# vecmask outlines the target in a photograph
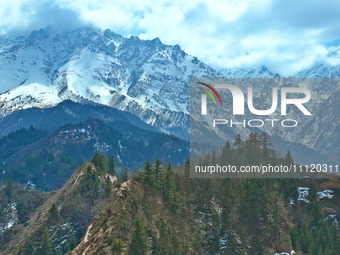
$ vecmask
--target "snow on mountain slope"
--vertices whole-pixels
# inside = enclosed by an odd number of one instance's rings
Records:
[[[6,93],[0,95],[0,105],[3,115],[9,114],[13,111],[21,109],[25,109],[35,107],[45,108],[50,107],[62,102],[62,99],[58,97],[57,91],[52,87],[36,83],[26,85],[22,85],[11,90]]]
[[[242,78],[246,77],[251,78],[270,78],[279,77],[281,76],[277,73],[273,72],[270,70],[265,66],[261,66],[260,68],[239,68],[229,69],[222,71],[222,73],[223,77],[238,78]]]
[[[165,131],[173,132],[181,136],[188,132],[189,110],[189,83],[190,77],[217,76],[217,72],[194,57],[188,55],[180,49],[179,45],[171,46],[162,44],[158,38],[151,40],[141,40],[137,37],[125,38],[108,30],[103,31],[92,28],[84,28],[59,34],[54,32],[52,27],[33,32],[27,36],[9,38],[1,49],[0,58],[0,84],[17,88],[4,92],[0,98],[0,115],[4,116],[18,109],[33,107],[49,107],[55,105],[63,100],[71,100],[77,102],[91,101],[97,103],[114,107],[120,110],[131,112],[139,117],[145,122],[156,126]]]
[[[328,50],[332,63],[318,63],[306,70],[300,72],[291,76],[299,79],[299,86],[308,88],[312,94],[311,102],[307,105],[313,116],[306,118],[297,112],[293,112],[292,117],[298,120],[299,124],[296,128],[285,130],[281,129],[265,128],[263,129],[271,135],[278,136],[289,142],[298,142],[308,147],[326,155],[335,162],[340,160],[339,148],[340,144],[339,137],[339,118],[338,109],[340,86],[333,78],[340,78],[340,65],[336,65],[340,60],[340,47],[333,47]],[[261,68],[248,68],[229,70],[223,72],[224,76],[235,78],[249,77],[252,78],[266,78],[281,77],[264,66]],[[271,96],[262,96],[269,92],[267,87],[263,81],[263,85],[257,83],[254,89],[256,97],[259,97],[262,105],[271,105]],[[278,116],[273,115],[272,118],[278,118]],[[306,78],[317,78],[312,80]],[[247,86],[243,87],[244,91]]]
[[[88,27],[60,33],[49,27],[29,34],[0,36],[0,85],[3,92],[7,88],[14,88],[0,95],[0,117],[4,117],[14,111],[34,107],[42,108],[51,107],[65,100],[70,100],[76,102],[92,102],[108,106],[134,114],[146,123],[153,125],[163,131],[175,134],[183,138],[188,138],[189,124],[189,82],[191,77],[272,78],[280,78],[279,74],[273,72],[266,67],[232,69],[219,72],[181,50],[178,45],[173,46],[165,45],[157,38],[150,40],[141,40],[137,37],[125,38],[108,30],[102,30]],[[299,126],[292,132],[283,132],[279,130],[266,130],[269,134],[279,136],[284,140],[292,142],[298,141],[310,148],[327,153],[333,148],[337,148],[338,139],[334,137],[338,126],[336,110],[328,114],[324,114],[335,99],[330,97],[340,88],[321,84],[316,82],[312,89],[314,103],[310,106],[313,113],[313,120],[323,123],[330,120],[334,124],[327,134],[327,128],[322,130],[322,135],[318,135],[321,129],[311,122],[309,132],[305,132],[309,124]],[[340,65],[318,64],[308,70],[298,73],[294,77],[304,78],[311,77],[340,77]],[[253,90],[262,99],[264,93],[268,93],[267,84],[259,82]],[[340,60],[338,48],[334,48],[329,51],[335,63]],[[249,133],[248,129],[230,130],[229,139],[237,132],[245,135]],[[330,131],[333,138],[325,140]]]

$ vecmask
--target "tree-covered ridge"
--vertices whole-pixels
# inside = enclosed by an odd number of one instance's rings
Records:
[[[81,243],[71,254],[81,254],[86,248],[89,254],[273,254],[277,252],[289,252],[293,249],[297,252],[304,254],[338,254],[340,242],[339,226],[336,221],[329,219],[321,211],[322,204],[316,195],[318,181],[291,179],[189,179],[190,162],[188,160],[183,167],[174,169],[168,164],[164,165],[157,159],[155,162],[146,161],[143,170],[121,185],[124,189],[122,204],[118,207],[108,206],[101,216],[93,221],[92,225],[98,226],[96,230],[91,232],[93,241],[100,237],[104,241],[96,245],[88,246],[91,240],[87,243]],[[311,191],[309,197],[310,203],[306,206],[298,201],[298,189],[299,185],[309,186]],[[294,207],[287,204],[293,203]]]
[[[317,182],[307,181],[310,186],[310,202],[304,215],[296,218],[291,216],[295,209],[287,207],[287,201],[293,198],[297,199],[297,191],[299,183],[303,183],[303,180],[289,179],[280,179],[276,180],[268,179],[215,179],[211,180],[193,179],[188,178],[189,164],[188,161],[182,171],[170,171],[170,166],[166,166],[160,174],[151,169],[157,169],[156,164],[152,165],[147,162],[142,173],[137,178],[153,195],[159,194],[164,202],[174,210],[185,210],[190,208],[192,217],[198,221],[201,216],[201,222],[195,226],[203,235],[198,234],[201,252],[197,250],[198,254],[243,254],[242,252],[249,254],[269,254],[270,250],[283,251],[289,251],[293,249],[304,254],[337,254],[340,250],[340,231],[337,221],[327,219],[321,212],[321,207],[317,193]],[[179,250],[179,254],[186,254]]]
[[[84,235],[87,226],[95,215],[97,215],[105,205],[118,180],[112,173],[116,171],[115,162],[111,156],[109,161],[102,154],[96,153],[91,161],[82,166],[61,189],[50,193],[46,193],[45,200],[38,206],[32,207],[29,200],[20,202],[17,193],[19,192],[17,186],[9,183],[3,188],[4,192],[0,191],[0,197],[5,196],[9,202],[15,204],[15,209],[19,212],[24,211],[26,219],[15,222],[13,227],[7,229],[4,234],[0,233],[0,240],[1,244],[0,253],[13,254],[35,254],[39,255],[60,254],[67,254],[74,249]],[[41,193],[33,191],[19,191],[25,194],[31,194],[33,203],[35,196],[39,197]]]
[[[160,160],[146,161],[142,170],[129,178],[126,172],[117,167],[114,157],[107,157],[97,152],[90,162],[82,167],[61,190],[52,195],[44,205],[33,211],[37,227],[32,228],[20,224],[5,232],[17,237],[18,247],[7,254],[87,254],[127,254],[131,255],[146,254],[184,254],[273,254],[277,252],[289,252],[293,249],[300,254],[322,254],[333,255],[338,254],[340,247],[339,225],[335,220],[328,217],[322,210],[324,203],[318,196],[318,180],[280,179],[193,179],[189,177],[190,162],[188,161],[181,167],[174,168],[171,164],[163,164]],[[298,189],[301,185],[310,189],[307,204],[300,201]],[[55,230],[67,223],[79,231],[61,232],[56,236]],[[340,191],[334,190],[333,204],[339,204]],[[3,191],[4,196],[12,195],[10,183]],[[60,247],[60,239],[54,238],[60,234],[66,239]],[[231,151],[241,149],[247,141],[239,146],[233,145]],[[8,249],[9,240],[3,242],[2,250]],[[18,230],[22,231],[26,235],[19,235]]]
[[[79,168],[81,165],[90,160],[94,153],[98,152],[107,156],[111,155],[115,155],[117,162],[120,166],[134,171],[138,168],[141,167],[146,159],[153,159],[160,158],[171,162],[176,165],[182,164],[188,156],[188,142],[173,136],[149,130],[145,130],[130,123],[121,121],[119,122],[105,122],[95,119],[91,119],[75,124],[66,124],[54,130],[44,130],[35,127],[31,127],[27,129],[23,128],[4,137],[0,138],[0,161],[2,165],[0,177],[0,184],[4,184],[9,180],[13,182],[22,184],[33,183],[36,187],[45,191],[54,190],[61,187],[71,176],[75,169]]]
[[[235,166],[246,165],[252,165],[269,164],[276,165],[280,164],[287,165],[294,164],[289,150],[283,158],[274,150],[273,145],[267,133],[264,132],[259,134],[255,133],[250,133],[246,140],[242,140],[240,133],[236,135],[232,144],[228,140],[224,145],[220,154],[215,152],[208,153],[204,156],[199,159],[199,165],[207,165],[217,163],[224,165],[230,164]]]

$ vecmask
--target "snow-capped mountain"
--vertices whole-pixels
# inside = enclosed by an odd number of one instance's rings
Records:
[[[338,112],[340,108],[340,89],[337,89],[322,103],[317,111],[313,115],[313,117],[300,128],[295,131],[292,135],[291,139],[295,139],[304,142],[308,147],[313,148],[325,154],[328,154],[331,158],[339,160],[340,154],[340,135],[340,120]]]
[[[280,77],[280,74],[270,71],[266,66],[262,66],[258,68],[252,68],[254,67],[248,68],[236,68],[228,69],[224,70],[221,72],[223,77],[234,78],[245,78],[243,77],[252,78],[273,78]]]
[[[187,55],[178,45],[170,46],[162,44],[158,38],[151,40],[141,40],[137,37],[125,38],[108,30],[104,31],[92,28],[84,28],[59,34],[54,32],[52,28],[48,28],[33,32],[27,36],[15,37],[9,37],[0,49],[0,83],[14,88],[0,95],[0,116],[5,116],[16,110],[34,107],[44,108],[53,106],[65,100],[71,100],[77,102],[89,101],[109,106],[135,114],[145,122],[156,126],[165,131],[173,132],[181,136],[188,132],[189,96],[189,77],[216,76],[217,72],[194,57]]]
[[[336,78],[340,77],[340,65],[332,66],[324,64],[316,64],[316,65],[309,69],[301,71],[296,74],[297,77],[312,78]]]
[[[157,38],[150,40],[142,40],[137,37],[126,38],[111,31],[87,27],[71,31],[55,32],[51,26],[29,34],[17,35],[9,35],[0,38],[0,86],[11,89],[0,95],[0,116],[3,118],[15,111],[34,107],[43,108],[53,107],[66,100],[82,103],[90,102],[111,107],[136,115],[144,122],[153,126],[164,132],[172,133],[187,140],[189,128],[189,81],[191,77],[270,78],[282,79],[280,75],[263,66],[256,68],[243,68],[218,71],[182,51],[178,45],[173,46],[165,45]],[[313,112],[313,119],[319,123],[333,122],[331,130],[323,129],[308,122],[289,132],[272,129],[267,132],[289,142],[298,142],[312,149],[328,154],[338,147],[337,131],[339,124],[336,110],[331,107],[337,99],[330,96],[340,89],[336,83],[322,85],[318,82],[311,86],[313,103],[310,107]],[[330,65],[323,63],[292,76],[300,78],[320,77],[340,77],[340,65]],[[261,81],[254,90],[260,98],[269,85]],[[339,56],[339,49],[333,48],[329,53],[335,63]],[[247,135],[250,130],[230,130],[230,139],[236,132]],[[333,109],[331,113],[325,115],[326,109]],[[332,132],[332,139],[324,139]]]
[[[340,65],[323,63],[318,63],[310,68],[299,72],[289,78],[299,78],[298,84],[302,87],[306,87],[311,91],[312,99],[307,108],[312,112],[312,117],[305,118],[294,113],[293,115],[300,123],[295,129],[287,130],[268,128],[263,129],[273,136],[278,136],[288,142],[293,143],[297,142],[320,153],[327,155],[331,160],[340,161],[340,147],[339,134],[340,120],[337,106],[339,102],[340,85],[340,80],[335,78],[340,78]],[[267,67],[263,66],[259,68],[247,68],[231,70],[227,70],[223,72],[224,77],[241,78],[245,77],[254,78],[281,78],[280,74],[270,71]],[[269,106],[271,105],[271,96],[264,96],[268,91],[268,85],[264,81],[259,84],[256,84],[255,95],[262,104]],[[333,47],[329,49],[329,56],[334,64],[340,62],[340,51],[339,47]],[[279,116],[271,116],[276,119]]]
[[[312,117],[308,121],[302,122],[302,125],[288,134],[284,134],[285,140],[294,141],[298,141],[306,146],[324,154],[328,155],[328,157],[336,162],[340,161],[340,139],[339,135],[340,121],[339,115],[340,77],[340,65],[333,65],[322,63],[317,63],[312,67],[298,73],[293,77],[306,78],[317,78],[309,87],[312,94],[312,100],[313,104],[309,106],[312,112]],[[329,54],[335,63],[340,61],[339,49],[333,47],[329,49]]]

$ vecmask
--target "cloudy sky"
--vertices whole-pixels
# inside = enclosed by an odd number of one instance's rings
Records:
[[[289,0],[205,0],[201,1],[189,0],[91,0],[0,0],[0,33],[4,34],[20,29],[38,29],[51,24],[62,29],[75,27],[89,24],[103,28],[108,28],[125,36],[135,35],[145,39],[152,39],[158,36],[164,44],[179,44],[186,52],[199,58],[212,66],[220,68],[247,67],[265,65],[276,71],[286,74],[291,74],[319,62],[325,62],[333,64],[340,64],[327,57],[328,47],[338,45],[340,34],[340,1],[309,0],[307,1]]]

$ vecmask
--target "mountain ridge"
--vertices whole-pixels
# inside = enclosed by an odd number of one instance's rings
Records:
[[[61,33],[54,32],[52,28],[42,29],[20,37],[6,37],[0,47],[0,84],[10,84],[15,87],[0,95],[0,115],[2,119],[19,110],[35,107],[42,108],[51,108],[66,100],[70,100],[81,104],[92,103],[104,105],[135,115],[145,123],[150,125],[163,132],[173,134],[183,139],[189,139],[189,94],[189,79],[195,77],[219,77],[282,78],[280,74],[273,72],[267,67],[231,69],[218,71],[202,62],[195,57],[188,55],[177,45],[173,46],[164,44],[157,38],[150,40],[142,40],[134,36],[125,38],[109,30],[103,30],[87,27]],[[293,132],[281,132],[266,130],[271,135],[276,135],[289,142],[300,140],[303,145],[327,155],[337,145],[336,139],[329,140],[331,146],[326,146],[322,140],[311,142],[302,134],[306,126],[302,125]],[[307,77],[339,77],[339,65],[317,64],[308,70],[302,71],[292,76],[303,79]],[[326,100],[333,100],[329,96],[340,88],[335,87],[320,86],[313,88],[313,108],[318,115],[327,109],[318,109],[329,105]],[[327,121],[323,115],[314,117],[320,121]],[[240,133],[248,134],[249,130],[235,130]],[[334,59],[338,56],[333,48]],[[256,88],[261,91],[262,87]]]
[[[0,112],[3,117],[18,109],[37,107],[49,107],[66,100],[81,102],[88,100],[133,113],[149,124],[158,125],[165,130],[172,126],[179,126],[186,130],[187,122],[189,88],[187,82],[189,76],[196,76],[205,75],[216,76],[215,71],[195,58],[188,55],[177,46],[168,46],[163,44],[158,40],[141,40],[136,37],[124,38],[108,30],[103,31],[86,28],[63,34],[50,34],[47,29],[33,32],[26,38],[19,42],[15,42],[14,46],[2,49],[0,60],[4,67],[0,71],[0,83],[16,83],[16,87],[0,95]],[[13,79],[8,82],[8,73],[18,73],[9,78]],[[170,119],[178,119],[174,124],[166,123]],[[173,93],[177,94],[177,98],[172,98]],[[182,121],[186,125],[181,125]]]
[[[134,254],[135,249],[140,249],[158,254],[214,254],[218,253],[229,254],[256,254],[260,252],[267,255],[288,253],[293,249],[307,255],[309,250],[330,249],[332,255],[340,248],[338,228],[339,208],[339,180],[282,179],[278,180],[258,179],[217,179],[208,181],[203,179],[189,179],[189,163],[172,170],[171,165],[162,165],[159,160],[154,163],[146,162],[143,170],[129,179],[123,181],[113,175],[105,163],[105,158],[97,153],[91,161],[81,166],[59,190],[42,194],[30,191],[21,191],[9,184],[0,187],[0,210],[14,204],[16,209],[23,211],[18,205],[22,196],[31,196],[37,200],[36,205],[24,209],[28,211],[26,219],[16,222],[0,234],[0,252],[8,254],[57,254]],[[306,239],[308,231],[318,231]],[[0,216],[0,226],[3,220],[7,221]]]

